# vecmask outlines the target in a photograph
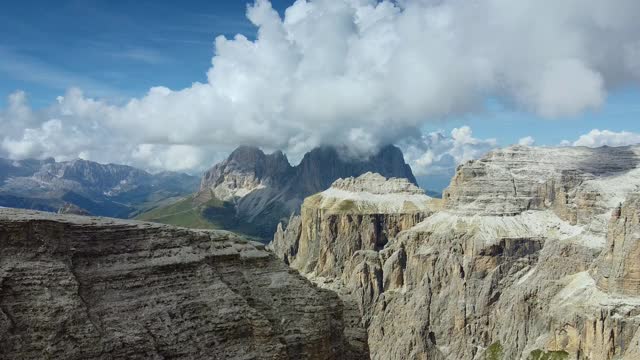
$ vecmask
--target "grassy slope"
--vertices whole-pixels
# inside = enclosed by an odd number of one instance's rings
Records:
[[[267,235],[260,233],[261,228],[238,220],[235,215],[235,210],[232,204],[214,198],[202,204],[197,204],[194,200],[194,196],[189,196],[170,204],[159,206],[142,213],[134,218],[138,220],[156,222],[191,228],[204,229],[222,229],[237,232],[256,239],[256,240],[265,239],[272,235],[272,232]]]
[[[209,229],[218,229],[223,228],[223,224],[210,221],[203,216],[203,211],[209,208],[221,208],[225,206],[221,201],[214,199],[208,201],[198,206],[194,204],[193,195],[168,205],[157,207],[146,212],[140,214],[135,218],[138,220],[157,222],[174,225],[192,228]]]

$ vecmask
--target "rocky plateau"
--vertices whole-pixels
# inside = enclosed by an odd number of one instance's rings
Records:
[[[348,343],[344,339],[343,307],[339,298],[330,291],[319,289],[264,250],[264,246],[225,231],[199,231],[148,223],[0,208],[0,359],[343,359],[349,357]]]
[[[293,268],[320,286],[336,292],[344,302],[348,342],[360,350],[364,359],[640,359],[640,194],[640,147],[600,148],[543,148],[515,146],[489,153],[483,158],[460,165],[442,200],[424,199],[423,206],[395,206],[406,203],[407,194],[395,179],[384,181],[369,174],[363,178],[339,180],[326,192],[305,199],[300,216],[291,219],[288,226],[280,226],[269,248]],[[376,206],[375,196],[391,196],[396,200],[383,202],[385,206]]]

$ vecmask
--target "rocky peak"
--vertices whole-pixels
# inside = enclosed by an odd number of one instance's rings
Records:
[[[605,148],[541,148],[516,146],[488,153],[484,158],[461,165],[445,194],[443,207],[433,206],[431,212],[407,213],[392,207],[384,214],[367,212],[367,206],[357,206],[383,194],[375,194],[375,176],[342,180],[326,191],[305,199],[299,220],[292,219],[290,228],[279,227],[270,248],[288,263],[320,286],[336,291],[354,315],[348,329],[354,343],[366,341],[372,358],[381,359],[543,359],[640,359],[640,267],[637,260],[640,255],[640,191],[639,147]],[[353,194],[367,194],[358,200]]]
[[[323,147],[317,148],[306,154],[296,168],[297,186],[298,192],[306,196],[322,191],[328,188],[335,179],[358,176],[368,171],[378,173],[386,177],[407,178],[412,184],[418,184],[409,166],[405,162],[401,150],[393,145],[384,147],[371,157],[364,159],[352,159],[343,157],[335,147]]]
[[[251,224],[251,227],[260,227],[264,230],[253,234],[265,238],[270,237],[279,222],[287,220],[292,213],[299,213],[302,202],[305,197],[328,189],[337,178],[356,177],[367,172],[376,172],[385,177],[406,178],[411,183],[417,183],[399,148],[392,146],[383,147],[377,154],[365,159],[346,158],[338,149],[331,147],[319,147],[306,154],[297,166],[292,167],[283,153],[279,151],[266,155],[259,148],[242,146],[231,153],[227,159],[216,165],[204,174],[199,192],[196,197],[198,203],[204,203],[213,197],[233,204],[236,211],[236,219]]]
[[[87,160],[77,159],[72,161],[55,163],[47,163],[33,175],[35,177],[46,181],[50,181],[55,178],[66,180],[73,181],[99,192],[108,191],[115,187],[121,186],[129,182],[138,184],[150,181],[151,175],[145,171],[124,165],[108,164],[102,164]]]
[[[340,273],[345,264],[357,250],[377,250],[396,234],[413,226],[432,213],[438,201],[427,196],[424,191],[405,179],[395,178],[388,179],[379,174],[368,172],[363,175],[336,180],[329,189],[306,198],[302,206],[301,215],[290,219],[288,227],[279,226],[271,246],[278,255],[287,254],[285,260],[304,272],[327,273]]]
[[[223,200],[230,200],[236,197],[242,197],[254,190],[269,185],[278,185],[284,181],[291,168],[286,156],[280,151],[267,155],[261,150],[255,147],[245,146],[240,146],[230,154],[228,158],[215,166],[204,174],[201,183],[200,191],[212,189],[217,197]]]
[[[67,203],[71,203],[96,215],[126,217],[135,211],[137,206],[167,198],[192,193],[197,187],[198,178],[185,174],[167,172],[155,175],[127,165],[103,164],[81,159],[56,163],[50,158],[45,160],[30,159],[17,161],[0,159],[0,204],[11,207],[21,207],[52,211],[57,211]]]

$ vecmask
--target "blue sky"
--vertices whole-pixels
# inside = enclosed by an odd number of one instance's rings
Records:
[[[348,144],[358,151],[414,135],[416,126],[425,134],[440,131],[446,139],[435,144],[429,140],[403,149],[414,169],[428,177],[448,160],[445,180],[456,164],[496,146],[511,145],[530,135],[537,145],[558,145],[566,139],[571,143],[594,129],[633,133],[601,135],[602,143],[622,143],[640,138],[640,89],[640,41],[638,21],[625,15],[639,12],[637,1],[624,0],[597,20],[617,24],[616,32],[592,22],[602,3],[590,0],[578,11],[567,6],[550,9],[538,1],[526,0],[505,9],[493,9],[492,19],[468,21],[468,11],[479,11],[490,2],[482,0],[471,10],[462,2],[437,2],[431,7],[409,0],[403,3],[420,5],[403,8],[386,3],[376,8],[378,15],[361,5],[332,6],[341,2],[313,1],[314,9],[299,1],[287,22],[282,19],[292,1],[262,1],[254,8],[253,21],[262,24],[266,30],[262,39],[248,17],[245,1],[22,0],[3,3],[0,18],[0,122],[6,131],[0,145],[0,156],[13,158],[53,156],[61,160],[80,157],[98,161],[123,162],[153,170],[200,171],[241,143],[257,145],[269,150],[281,148],[295,160],[311,147],[321,144]],[[24,120],[9,112],[8,96],[19,90],[26,92],[29,108],[38,115],[22,112]],[[484,96],[484,109],[466,115],[446,116],[447,111],[462,113]],[[463,139],[456,142],[451,131],[465,127]],[[229,40],[216,49],[214,39],[221,34]],[[68,104],[54,108],[57,98],[63,95]],[[424,24],[406,20],[418,13]],[[133,97],[141,100],[133,106],[125,107]],[[148,97],[150,87],[164,87]],[[234,39],[235,34],[243,34],[249,41]],[[212,69],[212,57],[221,65]],[[366,30],[370,20],[376,31]],[[449,14],[444,23],[438,14]],[[380,44],[388,36],[395,41]],[[358,87],[360,79],[366,79],[364,87]],[[430,149],[432,157],[421,156]],[[77,87],[83,92],[66,92]],[[271,5],[279,16],[272,16]]]
[[[69,86],[79,86],[90,96],[105,97],[115,100],[143,95],[151,86],[163,85],[173,89],[189,87],[192,82],[205,80],[213,52],[213,41],[217,35],[233,36],[239,32],[251,38],[255,36],[256,28],[245,18],[246,4],[241,1],[214,1],[200,0],[184,2],[143,0],[137,1],[108,0],[39,1],[4,1],[0,15],[0,94],[3,99],[17,89],[26,90],[34,107],[48,105]],[[273,1],[274,7],[282,9],[286,7],[285,2]]]
[[[536,140],[536,145],[543,145],[552,146],[560,144],[564,140],[574,140],[579,136],[587,133],[593,129],[605,129],[617,132],[623,131],[636,132],[640,131],[640,88],[623,88],[611,93],[602,107],[596,110],[587,111],[576,116],[549,119],[503,105],[491,100],[487,100],[486,111],[470,115],[443,119],[438,123],[430,124],[424,127],[424,131],[436,131],[442,129],[448,129],[468,125],[473,129],[474,136],[481,138],[495,138],[503,145],[516,144],[522,137],[531,136]]]
[[[4,101],[9,94],[19,89],[27,92],[31,104],[36,108],[46,106],[71,86],[81,87],[87,95],[103,98],[116,102],[144,95],[150,87],[160,85],[175,89],[188,88],[194,81],[206,81],[206,71],[210,66],[214,40],[217,35],[224,35],[230,38],[239,33],[251,38],[255,37],[256,29],[245,16],[246,3],[242,1],[220,1],[192,0],[184,2],[143,0],[139,1],[75,0],[58,1],[24,0],[6,2],[0,15],[0,69],[0,97]],[[572,139],[595,128],[604,128],[617,131],[640,131],[640,91],[632,88],[617,91],[609,95],[606,104],[602,109],[571,118],[547,120],[531,114],[498,106],[489,106],[490,111],[431,123],[423,128],[427,131],[445,130],[464,125],[472,126],[475,136],[483,138],[496,138],[503,144],[515,143],[522,137],[533,136],[539,145],[554,145],[565,139]],[[282,14],[293,1],[273,0],[272,5]]]

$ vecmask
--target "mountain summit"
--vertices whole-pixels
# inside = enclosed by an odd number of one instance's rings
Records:
[[[416,185],[416,180],[400,149],[389,144],[367,159],[350,159],[342,156],[338,149],[331,147],[319,147],[306,154],[297,166],[292,166],[285,155],[279,151],[267,155],[257,147],[242,146],[233,151],[228,158],[207,171],[203,176],[199,191],[179,204],[157,209],[140,217],[141,219],[164,222],[180,225],[214,227],[220,227],[250,234],[266,240],[272,235],[280,221],[288,219],[291,214],[299,211],[304,198],[327,189],[338,178],[356,177],[367,172],[374,172],[386,177],[404,178]]]

